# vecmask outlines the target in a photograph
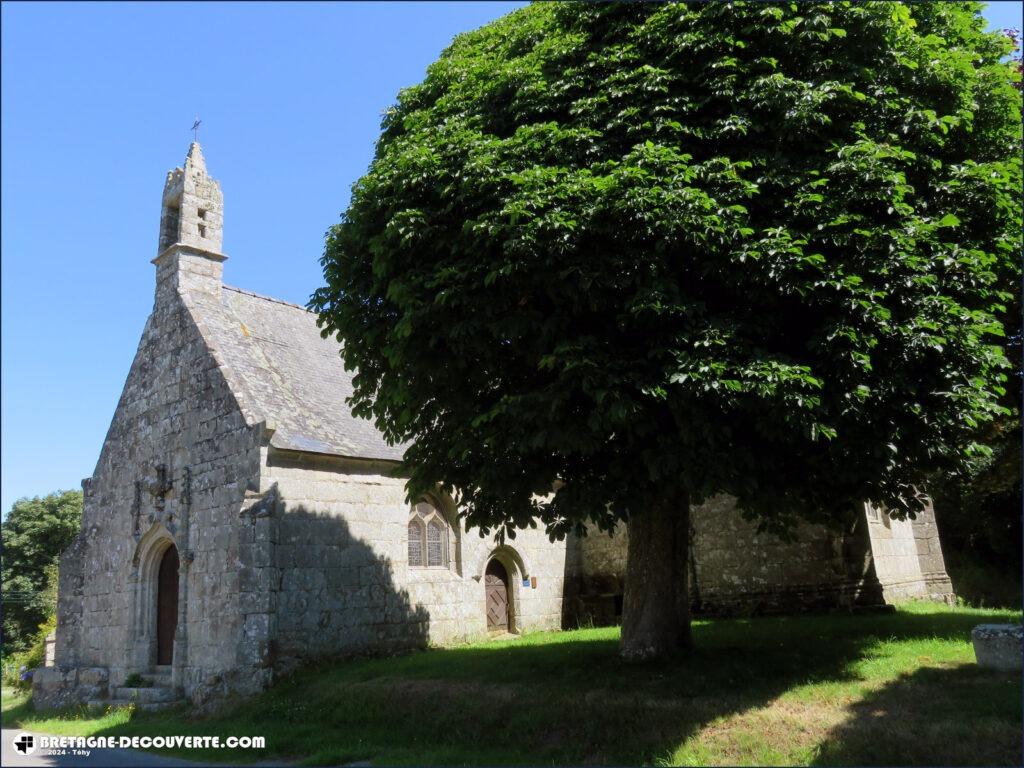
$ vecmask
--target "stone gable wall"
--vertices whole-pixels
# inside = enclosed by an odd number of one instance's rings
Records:
[[[179,604],[186,613],[179,620],[174,655],[174,682],[187,694],[201,695],[201,689],[224,685],[225,676],[239,676],[238,646],[244,619],[239,611],[239,513],[247,486],[258,482],[259,450],[256,431],[247,425],[188,307],[189,301],[164,280],[144,332],[92,479],[86,480],[82,530],[61,560],[56,658],[56,665],[109,669],[110,687],[118,686],[129,673],[147,671],[149,655],[137,608],[140,569],[132,562],[143,543],[166,530],[172,536],[180,557]],[[151,493],[154,471],[163,464],[171,487],[163,494]]]

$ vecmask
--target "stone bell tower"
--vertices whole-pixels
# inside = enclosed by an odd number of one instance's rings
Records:
[[[175,288],[189,288],[219,293],[222,283],[223,262],[228,258],[222,253],[223,231],[223,199],[219,183],[208,174],[199,142],[192,142],[184,166],[168,172],[163,191],[157,257],[152,261],[157,267],[158,296],[162,286],[170,284]]]

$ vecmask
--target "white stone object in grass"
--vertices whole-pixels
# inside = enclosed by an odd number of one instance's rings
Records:
[[[983,624],[975,627],[972,631],[972,639],[978,666],[1005,671],[1021,670],[1022,666],[1022,640],[1024,640],[1024,626],[1013,624]]]

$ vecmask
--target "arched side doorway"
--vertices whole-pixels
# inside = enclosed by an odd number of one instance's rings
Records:
[[[176,635],[179,646],[177,656],[181,656],[183,623],[186,619],[183,604],[186,600],[187,590],[184,577],[188,570],[187,563],[180,560],[180,552],[174,536],[162,523],[157,522],[140,538],[133,557],[129,583],[131,598],[129,613],[130,639],[129,653],[126,665],[128,672],[149,672],[154,665],[170,665],[173,672],[185,659],[176,657],[174,646]]]
[[[156,626],[157,652],[156,664],[161,665],[172,665],[174,640],[177,625],[178,613],[179,558],[176,546],[172,543],[164,552],[159,566],[156,595]]]
[[[508,573],[503,564],[496,559],[491,559],[487,565],[485,573],[486,609],[487,628],[489,632],[508,632],[510,628],[511,591]]]

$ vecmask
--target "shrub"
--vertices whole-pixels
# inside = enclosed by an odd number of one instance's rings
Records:
[[[30,689],[32,680],[32,671],[45,664],[46,639],[49,634],[55,631],[56,625],[56,614],[52,614],[45,622],[39,625],[37,634],[33,636],[30,646],[22,652],[11,654],[4,659],[3,668],[3,684],[23,690]]]

